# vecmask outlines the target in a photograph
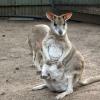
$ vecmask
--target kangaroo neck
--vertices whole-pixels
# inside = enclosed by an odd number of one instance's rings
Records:
[[[49,34],[50,37],[52,38],[52,37],[56,39],[57,40],[61,41],[65,41],[65,42],[69,43],[70,41],[68,37],[67,32],[64,36],[60,36],[55,33],[53,33],[55,32],[51,30]]]

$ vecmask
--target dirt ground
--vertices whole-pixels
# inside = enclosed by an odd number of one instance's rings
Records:
[[[32,92],[34,91],[31,90],[33,86],[34,85],[42,83],[42,81],[38,75],[36,75],[36,70],[33,66],[32,68],[32,57],[28,54],[30,53],[29,48],[27,42],[27,34],[32,31],[31,30],[34,24],[36,24],[43,23],[48,24],[48,22],[44,22],[28,21],[12,21],[0,20],[0,100],[55,100],[56,93],[51,92],[47,89],[36,91]],[[84,23],[76,22],[69,22],[68,27],[68,35],[73,44],[79,49],[85,58],[86,64],[83,75],[83,78],[88,78],[92,76],[100,75],[100,25],[96,25]],[[93,84],[79,88],[76,90],[70,95],[65,97],[64,100],[100,100],[100,82],[98,82]]]

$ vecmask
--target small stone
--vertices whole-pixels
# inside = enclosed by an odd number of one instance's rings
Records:
[[[0,60],[7,60],[9,58],[7,57],[1,57]]]
[[[5,37],[5,35],[2,35],[2,37]]]
[[[6,81],[7,82],[9,82],[8,78]]]
[[[0,95],[5,95],[6,93],[4,91],[0,93]]]
[[[19,70],[19,67],[14,68],[17,70]]]

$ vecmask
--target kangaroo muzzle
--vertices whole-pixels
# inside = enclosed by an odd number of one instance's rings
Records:
[[[59,31],[59,35],[63,35],[63,31],[59,30],[58,33]]]

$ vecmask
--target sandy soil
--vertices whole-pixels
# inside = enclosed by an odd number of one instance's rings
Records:
[[[56,97],[57,93],[53,93],[46,89],[38,91],[34,91],[34,92],[31,90],[33,86],[34,85],[42,83],[42,81],[38,75],[36,75],[36,71],[34,67],[32,67],[32,57],[28,54],[30,53],[29,48],[27,42],[27,34],[32,31],[31,30],[34,24],[44,23],[48,24],[48,22],[38,22],[34,21],[26,22],[21,21],[17,22],[13,21],[5,21],[1,20],[0,23],[0,100],[55,100],[55,95]],[[100,27],[99,25],[95,25],[83,23],[75,22],[70,22],[69,24],[68,33],[69,37],[72,42],[81,52],[85,58],[86,64],[85,69],[83,74],[83,78],[88,78],[92,76],[95,76],[100,74]],[[98,82],[93,84],[79,88],[76,90],[70,95],[65,97],[64,100],[100,100],[100,82]]]

